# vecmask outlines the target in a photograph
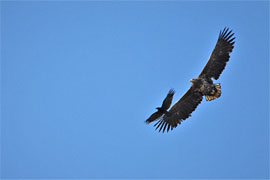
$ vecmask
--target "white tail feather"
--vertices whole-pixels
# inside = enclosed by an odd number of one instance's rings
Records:
[[[221,96],[221,87],[219,83],[217,84],[215,84],[215,90],[213,90],[213,95],[209,96],[205,96],[206,100],[209,101],[213,100]]]

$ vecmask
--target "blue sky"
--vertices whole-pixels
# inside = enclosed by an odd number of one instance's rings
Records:
[[[74,2],[70,1],[40,2],[31,2],[1,1],[1,179],[80,178],[88,179],[101,178],[142,178],[146,179],[157,178],[161,179],[170,178],[180,179],[201,178],[269,178],[269,2],[198,2],[166,1],[100,2],[90,1]],[[177,101],[190,86],[189,79],[196,77],[202,69],[215,45],[219,31],[226,26],[232,28],[236,38],[235,46],[229,62],[218,81],[222,87],[222,95],[219,99],[209,102],[203,100],[191,117],[171,132],[163,134],[155,131],[151,124],[147,126],[144,122],[162,102],[170,88],[174,88],[176,92],[173,102]]]

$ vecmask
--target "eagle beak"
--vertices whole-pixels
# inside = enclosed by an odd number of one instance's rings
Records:
[[[191,80],[189,81],[193,83],[195,80],[193,79],[189,79]]]

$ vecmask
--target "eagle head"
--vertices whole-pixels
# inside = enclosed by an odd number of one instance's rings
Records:
[[[193,78],[189,80],[191,81],[190,82],[194,83],[198,80],[194,78]]]

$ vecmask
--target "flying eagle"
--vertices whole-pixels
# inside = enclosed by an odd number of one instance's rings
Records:
[[[215,84],[213,83],[212,78],[217,80],[224,69],[230,57],[229,55],[234,47],[234,38],[232,31],[225,27],[219,34],[218,40],[213,50],[207,63],[198,77],[190,80],[192,84],[186,93],[169,109],[171,104],[174,92],[171,88],[167,96],[164,100],[162,105],[160,108],[156,108],[158,111],[151,115],[146,121],[146,123],[150,123],[156,120],[158,120],[156,124],[154,125],[159,131],[163,130],[163,133],[166,129],[168,133],[170,129],[176,128],[178,124],[181,124],[181,122],[191,116],[191,114],[201,102],[204,96],[207,101],[213,100],[221,96],[221,87],[219,83]]]

